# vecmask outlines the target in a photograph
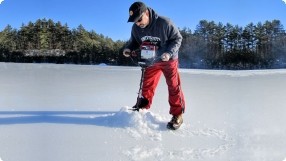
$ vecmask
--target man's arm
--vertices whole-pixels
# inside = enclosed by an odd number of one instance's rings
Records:
[[[168,23],[167,31],[168,37],[167,44],[168,44],[166,52],[169,53],[172,58],[178,58],[178,52],[181,45],[182,39],[183,39],[180,33],[178,28],[171,22]]]

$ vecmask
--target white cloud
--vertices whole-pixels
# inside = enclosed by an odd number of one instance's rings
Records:
[[[0,0],[0,5],[3,1],[5,0]]]
[[[286,0],[282,0],[285,4],[286,4]]]

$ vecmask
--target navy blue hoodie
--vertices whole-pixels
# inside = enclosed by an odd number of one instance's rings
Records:
[[[126,48],[129,48],[130,50],[134,50],[138,49],[143,42],[152,42],[152,44],[155,44],[158,48],[157,53],[156,51],[156,56],[160,57],[162,54],[166,52],[170,54],[172,59],[178,59],[178,52],[181,45],[182,39],[182,37],[178,29],[168,18],[161,16],[158,15],[153,9],[149,8],[148,9],[150,14],[149,17],[150,20],[149,25],[144,28],[142,28],[138,26],[134,23],[132,27],[131,36],[128,44]]]

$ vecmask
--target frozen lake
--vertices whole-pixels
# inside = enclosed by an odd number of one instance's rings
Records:
[[[286,157],[286,116],[286,82],[286,70],[229,71],[180,69],[184,93],[186,98],[186,110],[183,127],[176,131],[170,131],[165,128],[166,124],[170,119],[168,101],[167,87],[163,76],[157,89],[152,108],[148,111],[132,112],[128,110],[135,103],[140,79],[140,68],[134,67],[88,66],[72,65],[0,63],[0,161],[54,161],[135,160],[153,160],[169,161],[173,160],[216,161],[285,161]]]

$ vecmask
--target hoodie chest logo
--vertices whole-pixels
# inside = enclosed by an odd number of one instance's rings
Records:
[[[158,37],[149,36],[145,36],[141,38],[141,41],[144,42],[149,42],[155,45],[159,45],[159,44],[161,41],[162,40]]]

